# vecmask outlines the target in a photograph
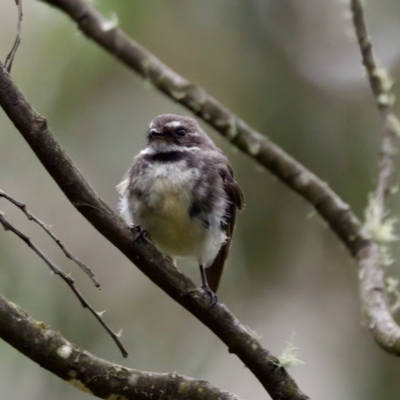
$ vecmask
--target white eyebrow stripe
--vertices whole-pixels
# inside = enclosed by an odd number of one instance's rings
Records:
[[[165,147],[161,146],[157,146],[156,148],[149,146],[142,150],[139,154],[142,155],[151,155],[159,153],[166,153],[174,151],[180,152],[187,151],[198,151],[202,150],[198,147],[194,146],[195,147],[190,147],[173,145],[169,145]]]
[[[176,128],[180,126],[181,126],[181,122],[179,121],[172,121],[165,124],[165,126],[169,128]]]

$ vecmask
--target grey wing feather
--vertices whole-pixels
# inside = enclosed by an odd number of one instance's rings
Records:
[[[238,184],[234,178],[233,171],[229,165],[229,174],[224,170],[220,172],[222,178],[224,183],[224,188],[230,203],[228,208],[226,211],[226,223],[224,227],[227,238],[226,242],[222,246],[213,263],[210,267],[206,269],[206,275],[209,286],[214,293],[217,291],[222,274],[224,265],[229,253],[232,236],[235,224],[236,214],[236,207],[240,210],[244,207],[244,199],[243,194]]]

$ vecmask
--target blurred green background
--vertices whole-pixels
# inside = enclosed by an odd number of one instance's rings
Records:
[[[375,177],[381,127],[375,105],[365,78],[345,2],[312,0],[146,1],[99,0],[94,3],[108,18],[118,18],[120,27],[177,72],[201,86],[326,181],[362,218]],[[262,344],[278,356],[292,337],[300,359],[306,363],[290,370],[302,390],[315,400],[359,399],[368,400],[400,398],[400,361],[380,350],[363,324],[358,298],[357,265],[333,233],[306,202],[205,126],[206,130],[230,158],[246,198],[246,210],[239,215],[231,253],[218,297],[249,327],[260,335]],[[100,357],[135,369],[178,373],[204,379],[245,399],[269,399],[259,383],[210,331],[170,299],[86,222],[65,198],[4,113],[0,111],[0,188],[27,204],[30,210],[47,223],[73,253],[93,268],[103,287],[99,292],[38,228],[2,199],[0,208],[14,225],[30,236],[55,262],[77,280],[77,284],[97,310],[107,310],[105,318],[115,330],[123,329],[123,341],[131,355],[125,361],[112,341],[66,287],[26,245],[10,233],[0,231],[0,292],[73,342]],[[118,197],[115,189],[136,153],[144,146],[146,127],[160,113],[191,114],[169,100],[80,34],[67,16],[39,1],[25,1],[21,44],[13,66],[12,77],[38,111],[47,117],[51,129],[94,188],[115,209]],[[0,399],[30,399],[86,400],[93,397],[78,391],[34,364],[5,343],[0,341]],[[365,1],[369,27],[378,60],[389,69],[394,78],[400,74],[400,4],[397,0]],[[13,0],[2,0],[0,7],[0,56],[3,62],[14,40],[17,11]],[[199,282],[198,271],[191,262],[180,261],[180,268]],[[391,200],[392,216],[400,212],[398,194]],[[400,259],[400,245],[393,245],[393,254]],[[388,273],[397,275],[397,264]]]

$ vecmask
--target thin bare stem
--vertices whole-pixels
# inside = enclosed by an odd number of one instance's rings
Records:
[[[13,61],[19,45],[21,41],[21,28],[23,16],[22,5],[22,0],[15,0],[15,2],[18,8],[18,20],[16,37],[14,43],[10,52],[7,56],[5,63],[5,67],[8,72],[10,72],[12,67]]]
[[[11,231],[22,240],[47,264],[54,274],[58,275],[67,284],[77,297],[83,307],[88,309],[95,317],[109,334],[117,345],[124,357],[129,355],[119,339],[118,335],[112,331],[112,330],[105,322],[102,318],[100,313],[96,312],[75,286],[74,279],[67,275],[38,248],[30,238],[17,229],[5,219],[4,214],[0,212],[0,222],[6,231]]]
[[[387,351],[400,356],[400,328],[394,320],[389,307],[384,281],[385,273],[383,266],[382,242],[390,240],[394,237],[388,229],[393,221],[384,221],[387,215],[386,204],[390,190],[394,173],[393,159],[396,149],[397,139],[400,135],[400,122],[393,112],[394,95],[391,90],[392,83],[386,71],[382,68],[378,67],[373,53],[372,44],[368,34],[363,7],[360,0],[351,0],[350,4],[355,32],[357,37],[363,63],[383,124],[383,132],[377,180],[374,192],[371,198],[366,218],[365,228],[366,234],[375,240],[359,252],[357,256],[359,268],[360,296],[366,324],[373,334],[376,341]],[[386,230],[386,238],[381,234]]]
[[[365,68],[371,88],[377,104],[383,123],[383,135],[380,154],[379,172],[374,194],[374,200],[380,209],[384,209],[387,196],[390,192],[391,179],[394,171],[392,160],[395,150],[397,139],[400,135],[400,124],[398,119],[393,112],[393,106],[395,97],[391,90],[392,83],[386,71],[382,68],[377,66],[373,52],[371,41],[369,37],[364,16],[363,6],[360,0],[351,0],[351,8],[354,26],[362,57],[362,62]],[[383,212],[382,218],[385,216]]]
[[[87,266],[75,256],[66,248],[58,237],[50,230],[49,226],[42,221],[29,211],[26,204],[22,203],[18,201],[14,198],[0,189],[0,196],[6,199],[13,204],[18,208],[25,214],[28,219],[33,221],[39,225],[56,243],[61,249],[64,252],[65,256],[77,264],[92,280],[96,287],[100,288],[100,283],[96,279],[95,275],[90,268]]]

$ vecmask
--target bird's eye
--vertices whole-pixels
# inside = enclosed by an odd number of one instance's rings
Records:
[[[183,128],[179,128],[175,130],[175,132],[177,135],[182,137],[186,135],[186,130]]]

